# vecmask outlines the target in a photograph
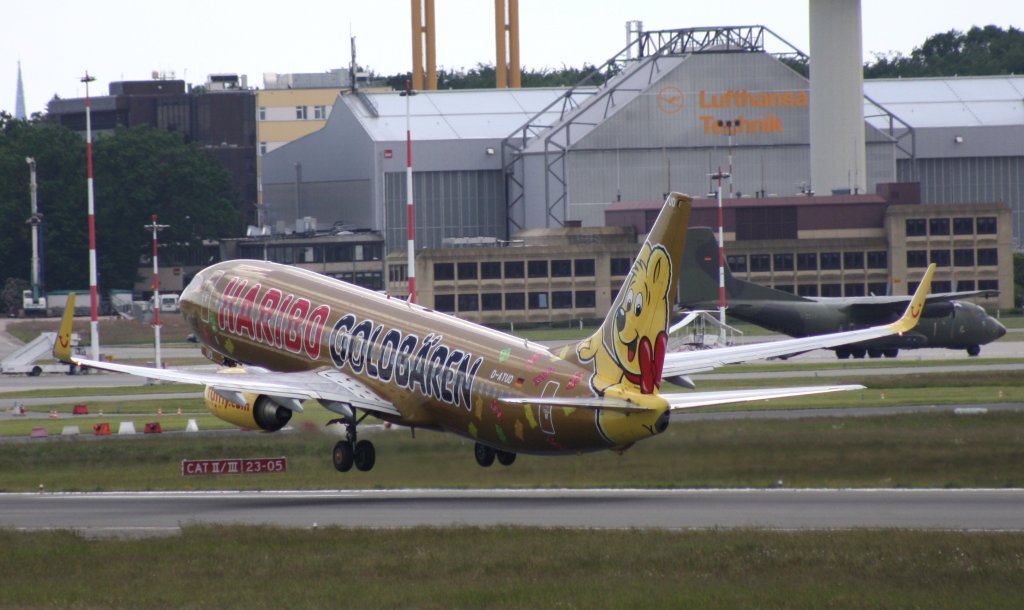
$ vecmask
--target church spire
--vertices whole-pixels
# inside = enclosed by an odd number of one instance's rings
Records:
[[[23,120],[27,119],[24,91],[22,79],[21,66],[20,60],[18,60],[17,84],[16,95],[15,114],[13,118]]]

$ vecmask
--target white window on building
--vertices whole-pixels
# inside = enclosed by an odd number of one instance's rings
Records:
[[[266,108],[264,107],[259,107],[258,112],[258,120],[261,121],[265,121],[266,119]]]
[[[296,119],[301,120],[306,120],[308,117],[308,106],[296,106]]]
[[[314,106],[314,119],[321,120],[325,120],[327,117],[327,111],[326,106],[322,105],[317,105],[319,106]]]

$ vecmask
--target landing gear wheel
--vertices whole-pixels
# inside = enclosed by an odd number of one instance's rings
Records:
[[[898,348],[892,348],[884,350],[884,354],[886,358],[896,358],[899,352]]]
[[[844,360],[849,358],[851,354],[848,349],[837,349],[835,353],[838,359]]]
[[[517,454],[513,452],[509,452],[500,450],[495,451],[497,460],[501,465],[505,466],[509,466],[513,464],[516,460]]]
[[[474,449],[475,458],[478,464],[483,467],[488,467],[492,465],[495,460],[496,454],[495,450],[480,443],[476,443]]]
[[[854,358],[858,359],[862,359],[865,357],[867,350],[864,348],[855,348],[851,350],[851,354]]]
[[[338,441],[334,447],[332,457],[334,467],[340,472],[347,472],[352,468],[354,461],[354,453],[352,445],[347,441]]]
[[[374,445],[369,441],[363,440],[356,443],[354,450],[354,463],[357,469],[361,471],[368,471],[372,469],[375,464],[375,450]]]
[[[883,350],[879,349],[872,348],[867,350],[867,354],[869,358],[873,359],[877,359],[883,357]]]
[[[977,357],[980,353],[980,345],[971,345],[966,350],[968,355],[972,357]]]

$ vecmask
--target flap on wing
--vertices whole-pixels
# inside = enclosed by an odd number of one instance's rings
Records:
[[[161,369],[75,358],[73,363],[83,366],[171,382],[207,385],[223,392],[253,393],[273,396],[285,404],[287,399],[303,400],[314,399],[345,403],[364,410],[394,415],[401,414],[393,404],[383,399],[357,379],[334,370],[287,372],[249,372],[245,374],[231,375],[175,369]]]
[[[671,408],[673,412],[699,407],[791,397],[864,389],[864,385],[852,385],[812,386],[780,388],[733,390],[701,392],[662,394],[661,396],[669,401]]]

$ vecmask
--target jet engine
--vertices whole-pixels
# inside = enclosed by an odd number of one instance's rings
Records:
[[[292,411],[276,402],[271,398],[263,395],[245,394],[229,397],[208,386],[205,391],[204,397],[206,405],[211,414],[222,420],[246,429],[273,432],[282,429],[290,420],[292,416]],[[236,401],[240,396],[244,400],[241,402]]]

